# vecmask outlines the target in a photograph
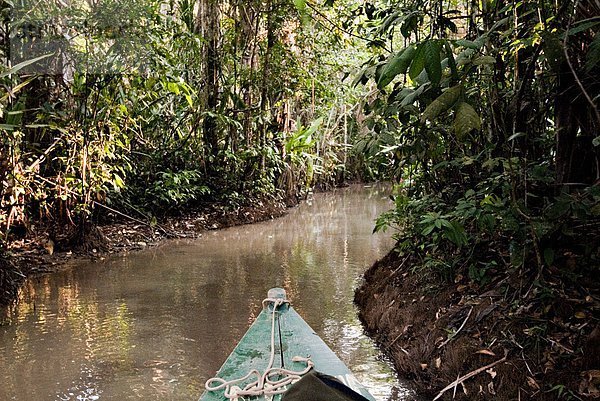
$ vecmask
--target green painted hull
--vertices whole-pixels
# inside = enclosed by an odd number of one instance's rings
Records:
[[[306,363],[292,361],[293,356],[311,357],[315,370],[337,378],[356,392],[370,400],[374,400],[373,396],[356,379],[348,368],[310,327],[291,306],[285,305],[277,309],[276,316],[275,345],[276,356],[273,366],[299,371],[305,369]],[[228,380],[236,379],[243,376],[252,369],[257,369],[262,372],[266,369],[270,358],[270,347],[272,319],[272,310],[269,306],[262,311],[215,376]],[[217,391],[205,391],[199,401],[220,401],[225,399],[222,389]],[[271,396],[265,397],[251,397],[255,400],[271,399]],[[272,399],[279,400],[282,395],[275,395]]]

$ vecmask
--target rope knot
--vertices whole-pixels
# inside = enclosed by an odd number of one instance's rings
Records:
[[[289,385],[293,384],[314,367],[313,361],[308,357],[294,356],[291,362],[301,362],[306,363],[306,368],[300,371],[272,367],[275,356],[275,317],[277,309],[282,305],[291,303],[286,299],[282,298],[267,298],[262,301],[263,309],[266,308],[268,303],[273,303],[271,330],[271,347],[269,363],[264,373],[252,368],[245,376],[227,381],[227,380],[217,377],[210,378],[205,384],[206,391],[216,391],[225,388],[224,396],[231,400],[237,400],[241,397],[248,396],[272,395],[284,393]],[[237,385],[253,376],[256,378],[242,388]]]
[[[269,303],[273,303],[273,308],[275,309],[284,304],[290,304],[290,301],[286,299],[282,298],[265,298],[262,302],[263,309],[266,308]]]

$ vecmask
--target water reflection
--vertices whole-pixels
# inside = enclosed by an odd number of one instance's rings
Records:
[[[283,218],[269,222],[208,233],[198,241],[172,242],[151,250],[126,257],[114,257],[99,263],[77,266],[62,273],[30,280],[23,289],[20,304],[5,313],[5,322],[0,332],[0,400],[195,400],[202,391],[205,380],[213,375],[258,313],[267,289],[276,286],[284,286],[295,307],[379,400],[403,399],[405,390],[397,384],[388,365],[379,359],[378,352],[363,334],[352,303],[353,288],[364,269],[388,251],[392,244],[388,236],[371,234],[374,218],[389,207],[386,187],[364,188],[356,186],[333,193],[318,194]]]

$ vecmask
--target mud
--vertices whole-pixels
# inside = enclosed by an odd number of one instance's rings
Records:
[[[443,282],[429,276],[412,272],[415,263],[392,252],[368,270],[363,285],[356,290],[355,299],[360,311],[360,317],[368,332],[391,358],[400,377],[413,382],[418,394],[443,400],[556,400],[600,398],[599,386],[600,382],[600,331],[598,323],[600,300],[597,286],[573,288],[564,285],[550,304],[541,301],[542,294],[533,289],[519,293],[515,290],[526,280],[515,272],[497,275],[496,280],[482,288],[459,276],[454,283]]]

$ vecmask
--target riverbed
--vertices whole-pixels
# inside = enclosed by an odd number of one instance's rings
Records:
[[[364,334],[352,302],[353,294],[363,272],[392,248],[393,241],[388,234],[372,234],[375,217],[391,207],[386,185],[354,186],[327,193],[316,194],[280,219],[205,233],[202,238],[191,241],[168,241],[157,247],[125,256],[113,256],[97,262],[76,263],[61,272],[30,279],[22,289],[19,304],[4,313],[0,333],[0,400],[38,401],[49,400],[197,400],[203,389],[204,382],[215,373],[260,311],[262,300],[270,287],[284,287],[295,308],[379,400],[404,400],[409,396],[406,387],[397,381],[389,363],[382,359],[379,351]]]

